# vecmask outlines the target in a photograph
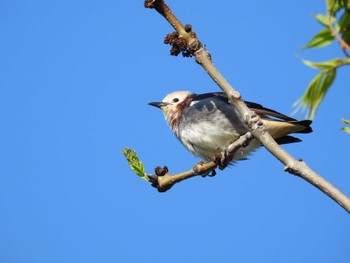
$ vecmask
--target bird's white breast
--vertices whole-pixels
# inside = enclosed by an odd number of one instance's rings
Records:
[[[232,106],[219,100],[208,100],[197,101],[193,101],[183,111],[179,127],[177,136],[186,148],[194,154],[206,159],[211,159],[217,149],[223,149],[239,138],[239,136],[245,133],[247,129],[245,127],[234,112]],[[252,147],[248,147],[242,152],[237,154],[237,160],[245,157],[248,152],[252,150]],[[254,148],[258,147],[258,145],[253,147]]]

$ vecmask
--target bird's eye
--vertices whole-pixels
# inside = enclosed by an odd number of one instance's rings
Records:
[[[175,103],[179,101],[179,99],[178,98],[174,98],[173,101],[174,103],[175,101]]]

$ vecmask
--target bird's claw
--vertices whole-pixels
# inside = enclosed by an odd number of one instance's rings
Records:
[[[201,175],[203,178],[208,177],[206,176],[210,177],[214,177],[216,174],[216,172],[214,168],[213,170],[209,171],[208,172]]]
[[[218,149],[214,154],[213,160],[216,164],[219,169],[222,170],[229,164],[232,159],[232,157],[230,153],[228,152],[227,148],[223,149]]]

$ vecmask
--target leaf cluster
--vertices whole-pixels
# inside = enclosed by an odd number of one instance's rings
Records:
[[[309,84],[304,94],[295,104],[299,110],[301,108],[307,111],[307,114],[310,119],[314,118],[317,110],[324,97],[335,79],[338,68],[345,65],[350,65],[350,56],[348,52],[350,52],[350,4],[348,0],[326,0],[327,8],[327,14],[318,14],[314,16],[315,18],[323,27],[302,49],[315,48],[321,48],[329,45],[337,39],[343,52],[344,52],[345,58],[333,58],[324,62],[314,62],[307,60],[302,60],[304,64],[312,68],[319,70],[319,72]]]
[[[340,129],[343,130],[347,133],[350,134],[350,127],[346,126]],[[342,120],[345,124],[350,125],[350,120],[342,119]]]
[[[139,160],[135,150],[127,148],[124,148],[122,151],[129,164],[131,169],[140,177],[145,180],[149,182],[150,181],[149,178],[146,173],[145,170],[143,163]]]

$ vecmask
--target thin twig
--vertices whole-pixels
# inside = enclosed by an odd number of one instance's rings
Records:
[[[240,118],[249,128],[254,137],[258,139],[265,147],[269,151],[279,160],[285,165],[285,170],[304,179],[322,191],[344,208],[350,214],[350,199],[340,191],[308,167],[304,162],[296,160],[277,144],[268,132],[264,124],[262,123],[257,115],[250,111],[243,101],[240,95],[225,79],[213,64],[209,53],[194,34],[187,32],[182,24],[175,16],[163,0],[145,0],[145,7],[154,8],[164,17],[177,32],[179,37],[180,38],[185,40],[189,49],[194,54],[196,62],[200,64],[206,70],[209,75],[226,94],[229,99],[229,101],[237,110],[240,114]]]
[[[159,192],[164,192],[168,190],[175,184],[187,179],[200,175],[207,175],[211,172],[215,174],[214,170],[218,165],[213,161],[208,162],[200,162],[193,166],[191,170],[177,174],[172,174],[168,173],[167,167],[160,168],[160,167],[156,168],[156,175],[148,175],[153,186],[157,188]],[[246,147],[253,138],[251,132],[247,132],[247,133],[239,137],[239,139],[234,142],[226,148],[231,157],[242,148]]]

